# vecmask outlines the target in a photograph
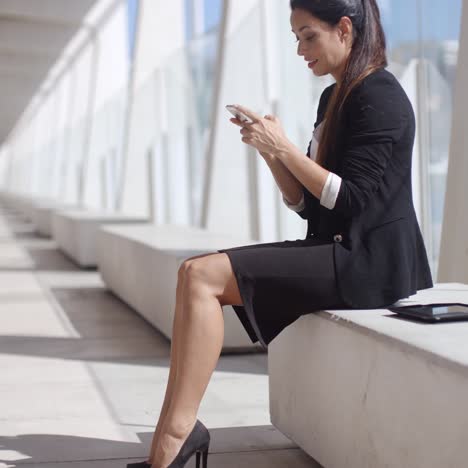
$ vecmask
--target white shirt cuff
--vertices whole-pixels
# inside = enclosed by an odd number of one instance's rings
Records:
[[[301,211],[305,208],[304,195],[303,193],[302,196],[302,197],[299,203],[297,204],[291,204],[283,195],[283,201],[288,208],[296,212],[300,212]]]
[[[340,190],[342,179],[337,175],[331,172],[330,172],[322,192],[320,200],[320,204],[326,208],[331,210],[334,209],[338,195]]]

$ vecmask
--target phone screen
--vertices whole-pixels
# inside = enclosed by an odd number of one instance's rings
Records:
[[[468,313],[468,308],[467,306],[457,305],[452,305],[448,306],[433,306],[429,309],[432,309],[432,315],[440,315],[457,312],[458,313],[462,312],[463,313]]]

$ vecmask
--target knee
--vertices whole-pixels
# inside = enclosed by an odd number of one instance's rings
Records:
[[[192,294],[207,290],[209,286],[209,279],[207,270],[207,266],[203,260],[197,260],[187,259],[181,265],[178,272],[178,277],[179,283],[183,284],[184,295],[192,295]]]
[[[178,280],[179,284],[182,284],[185,277],[186,272],[191,261],[191,259],[186,259],[188,260],[183,261],[178,270]]]
[[[194,265],[197,261],[198,260],[192,258],[188,258],[181,264],[178,270],[178,280],[181,282],[185,281],[185,280],[189,277],[193,278],[197,272],[199,268],[198,265]]]

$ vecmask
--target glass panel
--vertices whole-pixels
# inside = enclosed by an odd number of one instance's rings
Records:
[[[461,10],[461,0],[454,0],[450,2],[450,8],[436,0],[418,0],[418,6],[421,16],[421,29],[422,51],[425,61],[428,65],[426,74],[427,86],[427,98],[426,111],[428,130],[428,173],[429,181],[426,188],[425,196],[430,198],[429,223],[432,228],[431,232],[432,242],[431,259],[433,263],[433,273],[437,273],[443,215],[451,129],[452,103],[454,87],[454,79],[458,57],[458,43],[460,30]]]
[[[186,48],[178,52],[168,59],[164,66],[166,99],[170,104],[167,109],[169,146],[168,164],[172,165],[180,157],[186,157],[187,167],[187,183],[190,223],[195,225],[199,224],[200,220],[204,177],[206,147],[211,121],[211,116],[217,46],[217,31],[192,40],[187,44]],[[176,203],[176,199],[180,197],[180,186],[179,193],[174,193],[169,203]],[[171,213],[177,213],[178,209],[173,209]],[[182,176],[179,170],[178,178]]]
[[[218,29],[221,20],[223,4],[223,0],[204,0],[204,11],[205,31],[207,32]]]
[[[460,29],[462,0],[453,0],[448,9],[446,4],[437,0],[379,0],[387,41],[390,69],[400,79],[412,102],[417,118],[417,135],[414,158],[420,161],[414,161],[413,171],[417,171],[416,178],[420,180],[419,189],[421,193],[415,193],[415,201],[420,198],[419,214],[421,226],[430,258],[433,275],[437,273],[441,227],[442,222],[451,127],[453,87],[458,55],[458,40]]]
[[[305,152],[312,137],[319,99],[322,92],[328,85],[334,82],[333,76],[316,77],[308,67],[302,56],[297,55],[297,45],[295,36],[292,32],[289,19],[290,13],[288,4],[281,0],[277,0],[277,44],[273,44],[272,49],[279,51],[278,58],[279,82],[278,105],[278,112],[289,139]],[[305,237],[306,229],[306,221],[302,220],[297,214],[285,207],[280,210],[282,232],[281,238],[295,239]]]
[[[192,10],[193,0],[184,0],[185,13],[184,17],[185,23],[185,36],[187,41],[191,40],[193,36],[193,12]]]
[[[127,24],[128,30],[127,34],[128,38],[128,58],[130,63],[133,62],[134,55],[134,51],[136,35],[136,29],[138,17],[139,0],[127,0]]]

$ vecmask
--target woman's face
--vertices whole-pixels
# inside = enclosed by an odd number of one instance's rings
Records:
[[[310,70],[311,68],[316,76],[323,76],[331,73],[338,82],[345,68],[347,58],[350,52],[352,44],[352,25],[351,20],[347,17],[343,17],[336,26],[331,26],[327,23],[320,20],[307,11],[299,9],[292,10],[290,19],[293,33],[298,41],[298,47],[297,52],[299,56],[303,56]]]

